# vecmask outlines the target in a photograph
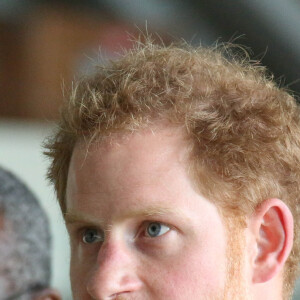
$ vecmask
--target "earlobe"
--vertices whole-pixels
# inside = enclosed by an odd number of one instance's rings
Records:
[[[289,209],[285,204],[285,203],[278,199],[268,199],[260,205],[251,218],[251,229],[255,237],[256,251],[252,264],[253,270],[252,283],[262,283],[271,279],[280,273],[291,251],[293,243],[293,217]]]

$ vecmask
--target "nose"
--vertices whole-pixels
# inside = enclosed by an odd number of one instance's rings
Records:
[[[142,284],[138,277],[134,261],[133,252],[124,245],[114,243],[106,242],[102,246],[98,254],[94,269],[92,270],[88,279],[87,290],[92,299],[103,300],[119,299],[117,297],[123,298],[122,297],[130,296],[140,289]]]

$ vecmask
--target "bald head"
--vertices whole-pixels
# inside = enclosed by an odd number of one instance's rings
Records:
[[[37,200],[25,185],[12,174],[4,169],[0,168],[0,289],[1,299],[9,299],[14,295],[15,299],[32,299],[31,295],[36,292],[49,286],[50,276],[50,236],[48,220],[45,213],[40,206]]]

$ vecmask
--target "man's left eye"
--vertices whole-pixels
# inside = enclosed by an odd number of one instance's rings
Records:
[[[152,238],[154,238],[162,235],[166,233],[170,230],[170,227],[159,222],[149,222],[147,226],[145,232],[146,236]]]

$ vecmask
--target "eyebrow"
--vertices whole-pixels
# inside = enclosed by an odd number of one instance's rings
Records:
[[[117,221],[121,221],[127,219],[142,217],[169,216],[173,216],[188,220],[188,218],[182,210],[178,208],[174,208],[158,206],[151,206],[146,208],[129,210],[121,213],[122,214],[114,219]],[[91,225],[102,224],[105,222],[102,219],[97,217],[86,215],[80,212],[65,212],[64,217],[65,223],[71,224],[74,223],[86,223]]]
[[[100,223],[100,224],[104,222],[99,218],[89,216],[84,214],[80,212],[67,212],[62,216],[64,216],[64,220],[66,224],[82,223],[86,223],[92,225],[94,225]]]

